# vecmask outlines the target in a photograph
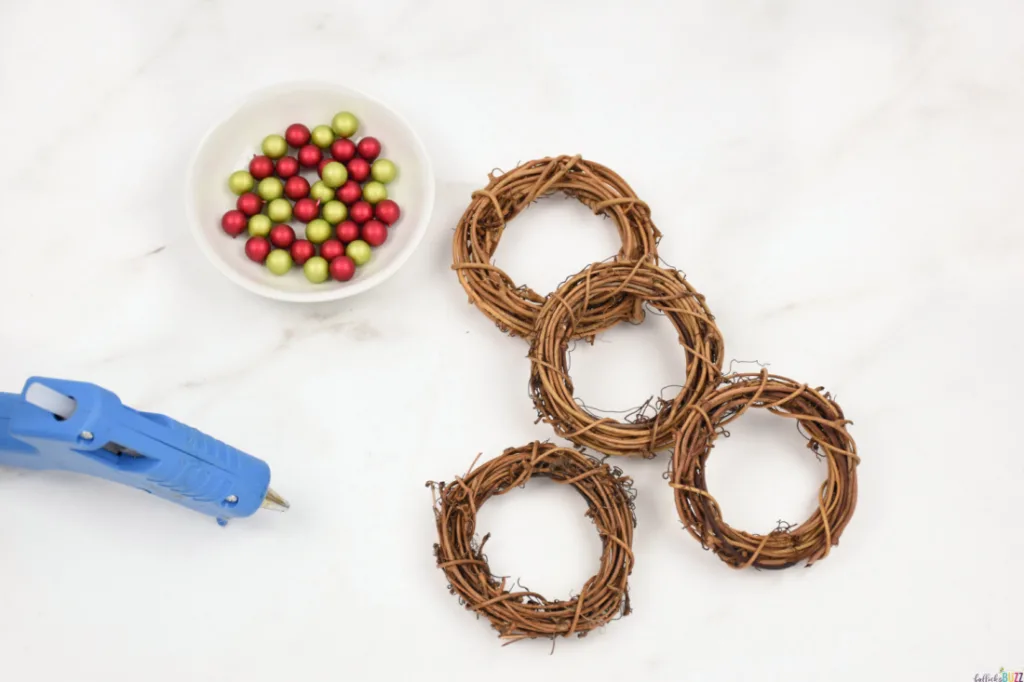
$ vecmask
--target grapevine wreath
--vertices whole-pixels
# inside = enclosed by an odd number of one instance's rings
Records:
[[[450,484],[429,484],[435,489],[434,506],[438,536],[435,552],[438,567],[446,573],[453,594],[457,594],[468,609],[486,617],[504,640],[511,642],[529,638],[577,635],[581,637],[630,611],[627,584],[634,562],[631,546],[635,519],[633,512],[631,480],[622,473],[577,451],[544,443],[535,442],[526,446],[510,449]],[[551,600],[525,589],[515,590],[507,578],[493,575],[483,551],[489,535],[478,542],[474,539],[478,508],[493,496],[504,494],[538,476],[574,487],[588,504],[587,516],[593,520],[603,545],[598,572],[585,583],[577,596],[567,600]]]
[[[808,565],[826,556],[851,519],[856,504],[858,455],[842,411],[829,394],[769,373],[722,375],[724,342],[704,299],[677,270],[661,267],[656,248],[661,235],[651,221],[648,208],[615,172],[576,155],[535,160],[502,175],[492,175],[486,188],[477,191],[455,230],[453,267],[472,303],[504,331],[530,340],[530,391],[538,416],[581,451],[537,443],[512,449],[449,485],[435,483],[436,560],[466,608],[486,616],[506,641],[584,634],[630,611],[626,584],[635,561],[631,550],[633,522],[631,479],[582,453],[587,446],[607,455],[651,456],[675,443],[669,477],[679,516],[690,533],[731,567],[785,568],[805,560]],[[572,485],[582,494],[604,543],[599,572],[586,582],[579,596],[566,601],[550,601],[526,589],[514,591],[507,579],[493,576],[482,550],[489,536],[475,541],[477,508],[488,499],[525,483],[533,475]],[[828,462],[828,475],[818,494],[818,511],[798,527],[781,525],[764,536],[735,530],[724,522],[718,503],[706,489],[706,459],[725,426],[753,406],[795,420],[811,451]],[[656,400],[653,417],[640,410],[629,422],[594,415],[576,400],[567,364],[572,342],[593,337],[622,321],[643,322],[645,306],[666,316],[676,330],[685,355],[686,378],[675,398]],[[612,216],[623,243],[615,258],[586,267],[545,298],[514,281],[490,262],[506,224],[535,200],[558,191],[577,198],[596,212]]]
[[[827,556],[850,520],[855,509],[857,493],[856,467],[859,462],[855,442],[846,429],[847,420],[838,404],[828,394],[763,371],[759,374],[737,374],[727,377],[717,389],[707,393],[687,413],[676,440],[670,478],[679,515],[689,533],[731,567],[787,568],[803,560],[809,565]],[[735,529],[724,522],[719,504],[706,488],[706,462],[716,439],[726,425],[738,418],[751,407],[766,409],[772,414],[797,420],[798,426],[808,439],[807,448],[828,462],[828,474],[818,493],[818,511],[797,527],[781,526],[767,535],[756,535]]]
[[[707,390],[719,382],[724,348],[723,339],[704,300],[678,271],[661,268],[643,261],[621,262],[594,263],[571,278],[550,295],[539,315],[530,353],[531,365],[530,390],[540,419],[552,425],[558,435],[580,446],[587,446],[607,455],[648,456],[671,445],[676,430],[683,424],[688,408]],[[573,382],[568,373],[568,353],[571,340],[577,337],[576,326],[588,311],[597,311],[626,294],[629,299],[646,304],[665,315],[675,328],[686,355],[686,378],[678,394],[670,400],[658,399],[653,418],[639,414],[631,424],[607,417],[596,417],[575,401]]]
[[[471,302],[504,331],[527,339],[533,336],[536,318],[546,299],[527,286],[517,286],[507,274],[491,262],[506,225],[537,199],[556,192],[578,199],[595,213],[609,215],[615,224],[622,242],[618,255],[620,259],[654,261],[660,234],[651,220],[649,209],[624,180],[610,169],[575,155],[540,159],[526,163],[504,174],[492,175],[486,187],[473,193],[471,202],[457,225],[453,246],[453,267]],[[637,300],[624,294],[607,298],[577,319],[573,334],[578,338],[588,338],[624,319],[640,322],[642,310]]]

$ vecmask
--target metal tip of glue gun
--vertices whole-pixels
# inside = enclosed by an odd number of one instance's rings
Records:
[[[262,508],[280,512],[287,511],[290,507],[290,503],[272,489],[268,489],[261,506]]]

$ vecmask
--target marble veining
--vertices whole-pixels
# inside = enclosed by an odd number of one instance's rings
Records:
[[[340,2],[58,0],[0,3],[0,203],[4,208],[0,390],[15,391],[32,374],[97,381],[139,408],[167,413],[268,461],[293,511],[236,522],[228,528],[112,485],[55,474],[0,470],[0,661],[11,680],[268,680],[471,679],[691,679],[748,674],[767,679],[969,679],[1022,664],[1019,632],[1005,616],[1020,611],[1024,470],[1013,428],[1023,409],[1018,351],[1024,283],[1024,40],[1024,6],[1011,0],[946,1],[892,0],[589,3],[440,1]],[[582,154],[617,170],[649,205],[664,236],[660,252],[706,295],[726,338],[728,364],[755,361],[839,395],[862,453],[860,504],[839,548],[814,568],[773,574],[729,572],[682,532],[662,477],[667,459],[622,463],[639,490],[632,615],[585,640],[501,646],[483,624],[461,610],[432,564],[433,520],[424,482],[461,475],[474,457],[552,435],[527,399],[527,346],[501,335],[470,306],[449,267],[452,227],[490,170],[561,152]],[[430,233],[396,278],[364,295],[332,305],[287,306],[255,298],[220,277],[192,242],[183,215],[184,172],[200,136],[238,99],[265,84],[327,78],[361,89],[399,109],[422,136],[434,161],[439,188]],[[553,591],[577,591],[596,565],[591,552],[585,524],[577,499],[531,499],[528,488],[485,516],[503,572]],[[797,438],[785,443],[755,425],[765,450],[716,452],[713,488],[740,518],[762,518],[766,528],[815,509],[810,481],[824,476]],[[679,363],[653,319],[572,354],[580,400],[615,412],[662,390],[665,364]],[[508,229],[495,261],[523,283],[553,272],[567,277],[586,262],[588,232],[546,216],[543,201]],[[593,232],[613,229],[594,217]]]

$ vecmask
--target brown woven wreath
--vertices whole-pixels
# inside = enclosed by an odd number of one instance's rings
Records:
[[[763,371],[759,374],[737,374],[726,377],[721,386],[707,394],[689,410],[676,442],[670,477],[679,516],[688,532],[733,568],[755,567],[781,569],[805,560],[808,565],[827,556],[852,517],[857,501],[856,467],[859,462],[855,442],[846,429],[847,420],[839,406],[827,393]],[[773,414],[797,420],[798,427],[808,440],[807,448],[828,462],[828,474],[818,493],[818,511],[799,526],[789,527],[783,525],[763,536],[734,529],[724,522],[719,504],[706,490],[706,461],[716,439],[725,425],[738,418],[750,407],[766,409]]]
[[[504,640],[511,642],[529,638],[577,635],[581,637],[630,611],[627,584],[634,562],[631,546],[635,519],[633,513],[631,480],[619,471],[573,450],[537,442],[526,446],[510,449],[451,484],[428,483],[435,491],[434,504],[438,536],[435,552],[437,564],[446,574],[451,592],[458,595],[467,608],[486,617]],[[535,476],[547,477],[558,483],[572,485],[588,503],[587,516],[593,520],[603,544],[599,571],[585,583],[579,595],[568,600],[550,601],[538,594],[524,589],[514,590],[508,578],[493,576],[483,551],[489,535],[485,535],[478,544],[475,540],[477,511],[490,497],[506,493]]]
[[[577,156],[561,156],[532,161],[503,174],[491,176],[487,187],[475,192],[456,229],[453,244],[453,266],[471,302],[504,331],[525,338],[532,338],[536,318],[546,298],[527,286],[517,286],[507,274],[491,262],[506,225],[533,202],[542,197],[557,192],[576,198],[598,214],[609,215],[616,225],[622,242],[618,259],[655,261],[660,233],[651,221],[649,209],[624,180],[610,169]],[[574,335],[579,338],[588,338],[624,319],[642,320],[642,309],[635,300],[625,296],[607,298],[577,320]]]
[[[570,279],[550,295],[538,318],[537,331],[531,346],[531,370],[530,389],[539,419],[551,424],[559,435],[580,446],[587,446],[607,455],[649,456],[671,445],[675,433],[687,415],[686,408],[720,380],[724,345],[722,337],[704,300],[678,271],[660,268],[642,261],[594,263]],[[571,341],[579,335],[573,332],[580,320],[597,315],[607,302],[616,300],[623,294],[640,303],[646,303],[666,316],[677,331],[686,356],[686,380],[674,399],[657,399],[653,416],[638,412],[631,423],[594,415],[576,402],[572,380],[568,373],[568,352]]]

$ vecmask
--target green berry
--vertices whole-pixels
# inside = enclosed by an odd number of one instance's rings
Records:
[[[397,175],[397,168],[393,162],[388,159],[379,158],[372,163],[371,170],[371,175],[374,180],[386,184],[392,182]]]
[[[287,199],[281,198],[271,200],[267,207],[267,214],[272,221],[278,223],[282,223],[290,221],[292,217],[292,205]]]
[[[241,195],[251,191],[254,185],[254,177],[247,171],[243,170],[239,170],[234,172],[229,176],[228,183],[230,190],[237,195]]]
[[[323,203],[327,203],[335,198],[335,192],[320,179],[313,184],[310,190],[310,197]]]
[[[348,212],[347,207],[342,202],[335,200],[331,200],[324,204],[321,210],[322,216],[326,221],[334,225],[339,223],[347,218]]]
[[[257,187],[257,192],[262,199],[269,201],[280,198],[283,193],[283,183],[276,177],[268,177],[261,180]]]
[[[363,187],[363,199],[372,204],[376,204],[381,201],[387,199],[387,189],[381,182],[375,181],[367,182]]]
[[[372,250],[369,244],[362,240],[357,239],[349,243],[346,249],[345,254],[358,266],[362,266],[370,260],[372,254]]]
[[[341,186],[347,181],[348,177],[347,169],[339,162],[333,161],[324,165],[322,172],[322,180],[327,187],[335,189]]]
[[[325,259],[319,256],[315,256],[306,261],[303,267],[303,271],[306,277],[311,283],[318,284],[327,281],[329,274],[329,264]]]
[[[261,148],[264,154],[272,159],[277,159],[282,157],[287,153],[288,145],[284,137],[277,134],[273,134],[265,137],[262,143]]]
[[[267,215],[261,214],[256,214],[249,219],[248,224],[248,232],[250,236],[260,236],[264,237],[268,235],[272,226],[272,221]]]
[[[311,132],[311,139],[312,143],[321,148],[328,148],[333,143],[335,136],[331,127],[324,125],[317,125]]]
[[[348,138],[355,134],[359,125],[358,119],[350,112],[340,112],[334,116],[331,123],[331,127],[334,133],[341,137]]]
[[[321,218],[317,218],[308,223],[305,230],[307,239],[314,244],[320,244],[330,238],[332,233],[332,227],[327,221]]]
[[[289,272],[293,265],[293,260],[288,249],[274,249],[268,256],[265,262],[267,267],[271,273],[280,276]]]

